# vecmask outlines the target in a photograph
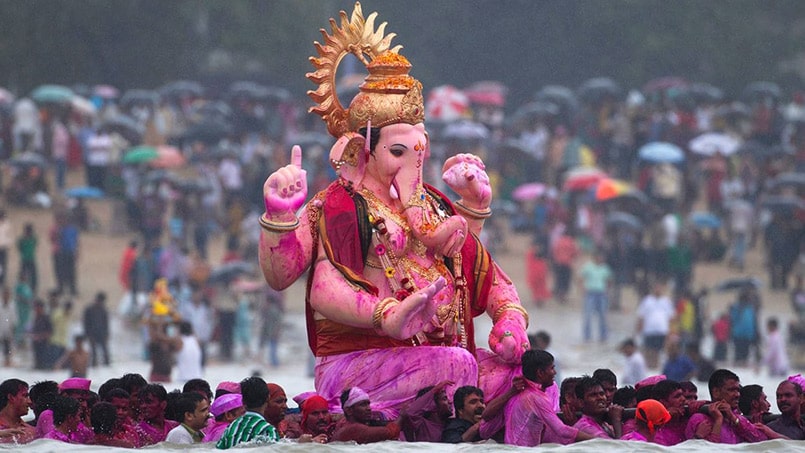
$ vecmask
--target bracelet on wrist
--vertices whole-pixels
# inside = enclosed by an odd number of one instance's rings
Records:
[[[471,208],[467,206],[460,201],[457,201],[453,203],[456,209],[467,216],[474,219],[482,220],[490,217],[492,214],[491,208],[487,207],[487,208],[483,210],[479,210]]]
[[[378,331],[382,331],[382,322],[383,314],[390,308],[398,304],[399,302],[398,300],[392,297],[388,297],[379,302],[375,307],[372,318],[372,324],[374,328]]]
[[[299,218],[295,218],[293,222],[277,222],[271,221],[265,218],[265,214],[259,216],[259,221],[260,225],[264,230],[272,232],[289,232],[295,230],[300,224]]]

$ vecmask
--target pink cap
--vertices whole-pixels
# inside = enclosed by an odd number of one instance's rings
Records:
[[[243,406],[242,397],[239,393],[230,393],[222,395],[215,399],[210,408],[210,413],[216,418],[224,413]]]
[[[241,392],[239,383],[231,381],[221,381],[216,388],[216,392],[222,390],[231,393],[239,393]]]
[[[90,389],[91,380],[83,378],[75,377],[73,378],[69,378],[63,381],[59,386],[59,391],[70,390],[80,390],[89,391]]]
[[[659,382],[667,379],[666,375],[662,374],[660,375],[656,375],[647,377],[640,381],[635,384],[635,389],[646,386],[653,385]]]
[[[297,405],[301,406],[303,402],[312,396],[317,395],[318,394],[314,391],[308,391],[299,394],[293,397],[293,401],[297,403]]]

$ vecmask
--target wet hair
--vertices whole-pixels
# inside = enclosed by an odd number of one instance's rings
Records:
[[[578,399],[583,399],[587,391],[597,386],[601,386],[600,380],[594,377],[588,376],[583,376],[576,386],[575,389],[575,394]]]
[[[536,376],[538,371],[545,369],[555,362],[553,355],[546,351],[542,350],[535,350],[531,349],[524,352],[522,358],[522,373],[525,378],[531,381],[536,381],[537,377]]]
[[[57,396],[51,405],[51,409],[53,413],[53,423],[57,426],[62,424],[69,416],[77,414],[79,409],[79,402],[75,399],[64,396]]]
[[[613,396],[613,403],[625,407],[631,407],[635,404],[636,398],[636,390],[631,386],[625,386],[616,390]]]
[[[419,390],[416,395],[416,398],[419,398],[431,391],[435,386],[433,385],[429,385],[431,386],[427,386]]]
[[[561,383],[560,388],[560,404],[567,404],[567,395],[571,394],[575,395],[575,388],[582,377],[569,377],[564,379]]]
[[[56,399],[60,397],[59,393],[53,392],[48,393],[40,394],[36,403],[37,404],[32,405],[32,409],[37,420],[41,413],[48,409],[51,409],[53,403]]]
[[[698,393],[698,388],[694,382],[687,380],[679,382],[681,388],[686,392],[693,392]]]
[[[380,134],[381,128],[379,127],[372,127],[369,138],[370,140],[370,154],[373,155],[375,150],[375,147],[380,138]],[[367,132],[367,127],[363,127],[359,129],[359,134],[366,138]]]
[[[247,410],[261,407],[265,404],[269,396],[269,391],[266,382],[261,378],[257,376],[252,376],[241,380],[240,385],[243,403]]]
[[[24,381],[15,378],[11,378],[4,381],[0,384],[0,410],[6,407],[8,403],[9,395],[16,395],[23,389],[28,389],[28,384]]]
[[[148,383],[145,378],[141,375],[137,373],[124,374],[121,378],[121,388],[122,388],[131,394],[136,394],[135,390],[138,390],[146,386]]]
[[[758,400],[763,392],[763,387],[755,384],[749,384],[751,385],[742,386],[740,390],[740,394],[738,406],[743,415],[748,416],[752,409],[752,403]]]
[[[708,388],[712,396],[713,390],[722,386],[729,380],[733,380],[740,381],[737,375],[733,372],[729,370],[725,369],[718,369],[712,373],[708,381]]]
[[[460,387],[456,390],[453,397],[453,401],[456,415],[461,410],[463,410],[464,403],[466,398],[471,395],[479,395],[482,399],[484,395],[483,390],[477,387],[468,385]]]
[[[90,411],[90,419],[93,430],[95,434],[101,434],[112,435],[116,421],[116,408],[113,404],[106,402],[100,402],[94,405],[93,405]]]
[[[111,390],[118,389],[124,389],[122,379],[118,378],[112,378],[102,383],[98,390],[98,393],[101,399],[105,401],[106,400],[106,396]]]
[[[180,334],[185,336],[194,334],[193,333],[192,323],[191,325],[188,321],[183,321],[178,324]],[[209,393],[211,399],[212,393],[211,389]],[[207,384],[207,388],[209,389],[209,384]]]
[[[612,370],[608,369],[600,368],[602,369],[596,369],[593,374],[592,377],[596,379],[601,383],[605,383],[603,382],[614,384],[612,385],[617,386],[617,378],[615,374]]]
[[[181,393],[175,405],[176,415],[181,418],[181,422],[184,422],[185,415],[188,413],[194,413],[199,402],[206,401],[204,396],[194,391],[190,392],[185,392]]]
[[[130,400],[131,396],[128,392],[121,388],[113,388],[103,397],[103,401],[107,402],[111,402],[111,400],[115,398],[122,399]]]
[[[164,386],[160,384],[156,383],[150,383],[141,389],[138,394],[138,398],[142,399],[149,395],[154,396],[157,400],[162,401],[166,401],[168,393]]]
[[[668,399],[673,392],[682,388],[678,381],[666,379],[655,383],[652,387],[651,394],[651,398],[659,401],[663,401]]]
[[[636,393],[635,396],[638,403],[645,400],[650,399],[656,399],[653,395],[653,391],[654,385],[643,385],[636,389]]]
[[[187,381],[184,385],[182,391],[185,392],[196,392],[200,393],[207,398],[208,402],[212,400],[213,393],[210,386],[209,382],[203,379],[198,378],[194,378]],[[181,324],[180,327],[181,330]]]
[[[343,408],[349,398],[349,393],[350,395],[351,388],[348,388],[343,391],[342,392],[339,398],[342,409]]]
[[[39,381],[29,387],[29,396],[32,402],[32,408],[37,416],[41,411],[39,408],[41,399],[44,395],[51,394],[58,394],[58,382],[51,380],[45,380],[43,381]]]
[[[165,418],[171,420],[179,422],[183,422],[183,414],[177,413],[177,403],[182,393],[179,389],[175,389],[168,393],[166,399]]]

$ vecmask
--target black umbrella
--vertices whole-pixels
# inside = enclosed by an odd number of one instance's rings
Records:
[[[572,110],[577,106],[578,101],[574,92],[569,88],[559,85],[547,85],[540,89],[535,96],[535,100],[540,101],[545,101],[553,103],[561,107]]]
[[[199,108],[195,112],[197,115],[205,120],[214,121],[221,121],[226,122],[233,117],[233,112],[229,105],[222,101],[215,101],[213,102],[206,102]]]
[[[616,211],[608,214],[605,219],[606,225],[615,228],[621,228],[619,227],[629,228],[635,230],[640,230],[644,227],[642,221],[634,215],[624,212]]]
[[[117,115],[115,117],[105,120],[99,125],[99,129],[112,133],[117,133],[120,135],[132,145],[137,145],[141,143],[144,135],[144,128],[139,125],[133,118],[125,115]]]
[[[805,173],[793,172],[787,172],[779,175],[773,179],[770,183],[771,188],[776,189],[787,186],[800,187],[805,186]]]
[[[250,263],[242,261],[235,261],[233,262],[223,264],[213,269],[210,273],[208,279],[208,283],[222,283],[226,284],[238,277],[244,275],[250,275],[254,273],[254,266]]]
[[[761,201],[761,206],[775,212],[786,212],[801,209],[805,209],[805,203],[799,197],[793,196],[769,196]]]
[[[163,86],[159,89],[159,94],[164,97],[171,99],[178,99],[186,96],[193,97],[201,97],[204,93],[204,89],[202,85],[195,81],[183,80],[180,80],[171,82]]]
[[[185,132],[183,136],[184,140],[199,141],[209,144],[214,144],[225,138],[231,134],[233,129],[227,122],[219,121],[204,121],[190,126]]]
[[[753,82],[746,86],[742,95],[743,99],[749,102],[770,98],[778,101],[782,96],[782,91],[776,83],[765,81],[756,81],[758,82]]]
[[[722,89],[706,83],[692,83],[688,89],[688,91],[695,101],[699,103],[711,103],[720,101],[725,97]]]
[[[754,277],[737,277],[727,279],[719,283],[713,288],[715,291],[722,292],[737,290],[741,290],[747,288],[753,288],[758,289],[762,286],[760,280]]]
[[[123,108],[128,108],[135,105],[144,105],[154,107],[159,101],[159,97],[158,93],[152,90],[142,89],[130,89],[125,91],[119,102]]]
[[[18,167],[22,168],[29,167],[43,167],[47,165],[47,161],[42,155],[32,151],[26,151],[9,160],[8,164],[14,167]]]
[[[523,105],[515,111],[512,117],[512,121],[517,123],[533,121],[540,118],[552,117],[560,113],[560,108],[555,103],[547,101],[536,101]]]
[[[577,94],[580,99],[586,102],[595,102],[607,97],[618,98],[620,97],[622,91],[619,85],[613,80],[607,77],[598,77],[596,78],[589,79],[582,84],[577,91]]]

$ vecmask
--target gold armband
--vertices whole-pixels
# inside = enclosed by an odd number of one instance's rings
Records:
[[[269,220],[265,218],[265,214],[259,215],[259,222],[261,227],[267,231],[272,232],[280,232],[278,233],[289,232],[294,230],[301,224],[298,218],[291,222],[274,222]]]
[[[404,207],[405,210],[412,207],[419,207],[426,210],[430,207],[428,203],[428,196],[424,190],[419,189],[412,195]]]
[[[522,314],[526,324],[527,329],[529,322],[529,316],[525,308],[518,304],[513,303],[509,302],[502,305],[496,310],[493,316],[493,323],[496,324],[505,311],[516,311]]]
[[[376,306],[373,312],[372,321],[373,327],[378,331],[382,331],[382,320],[384,312],[388,309],[398,304],[399,302],[398,300],[392,297],[388,297],[379,302]]]
[[[487,207],[486,209],[482,210],[478,210],[465,206],[461,201],[457,201],[453,203],[456,209],[468,217],[475,219],[482,220],[490,217],[492,214],[491,208]]]

